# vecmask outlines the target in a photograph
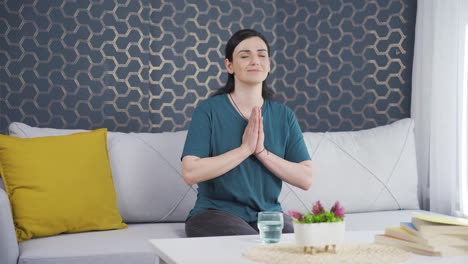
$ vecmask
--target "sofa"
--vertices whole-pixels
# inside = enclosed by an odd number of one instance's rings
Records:
[[[196,198],[197,186],[188,186],[182,179],[180,157],[187,131],[161,133],[131,133],[107,132],[107,147],[119,212],[124,222],[128,224],[128,228],[115,230],[68,233],[32,239],[18,243],[8,195],[0,182],[0,263],[5,264],[21,263],[26,264],[130,263],[149,264],[159,263],[159,259],[150,244],[148,239],[185,237],[184,221]],[[346,209],[346,230],[382,230],[386,227],[398,225],[402,221],[409,221],[413,213],[419,210],[418,195],[418,183],[412,119],[406,118],[388,125],[360,131],[318,133],[308,132],[302,133],[313,162],[314,176],[312,187],[305,191],[284,183],[279,199],[284,210],[310,211],[313,203],[318,200],[326,207],[331,207],[337,199]],[[9,125],[9,135],[24,138],[65,135],[83,131],[32,127],[26,124],[14,122]]]

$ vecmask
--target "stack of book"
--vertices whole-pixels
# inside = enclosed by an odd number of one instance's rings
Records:
[[[411,222],[402,222],[399,227],[392,227],[386,228],[384,234],[379,234],[375,236],[375,243],[380,244],[394,246],[400,248],[419,254],[433,256],[449,256],[468,255],[468,220],[460,218],[447,217],[429,214],[416,214],[411,220]]]

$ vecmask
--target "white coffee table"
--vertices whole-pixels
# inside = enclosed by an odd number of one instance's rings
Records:
[[[260,245],[259,235],[250,235],[248,236],[236,236],[214,237],[192,238],[157,239],[149,240],[156,250],[156,254],[160,257],[160,263],[174,264],[205,263],[218,263],[253,264],[257,263],[246,258],[242,254],[246,249]],[[404,263],[407,264],[419,263],[424,264],[437,263],[464,264],[468,263],[468,256],[458,257],[432,257],[416,255],[412,255],[409,260]],[[348,231],[345,236],[346,242],[357,242],[366,243],[373,242],[375,234],[382,233],[377,231]],[[293,234],[283,234],[282,238],[280,243],[294,243],[294,238]]]

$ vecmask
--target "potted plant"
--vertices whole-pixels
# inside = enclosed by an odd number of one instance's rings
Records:
[[[309,252],[314,254],[318,251],[323,251],[327,252],[331,246],[333,253],[336,253],[336,245],[342,243],[344,239],[345,230],[344,213],[344,209],[337,200],[330,211],[326,211],[319,200],[312,206],[312,213],[308,212],[302,214],[296,211],[289,211],[288,214],[293,218],[293,222],[296,244],[304,247],[304,251],[305,253]]]

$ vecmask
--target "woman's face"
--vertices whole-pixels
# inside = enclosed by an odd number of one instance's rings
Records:
[[[231,63],[228,59],[225,60],[225,64],[228,72],[234,75],[236,82],[240,82],[251,85],[261,83],[265,80],[270,70],[270,63],[267,46],[261,38],[257,37],[253,37],[246,39],[239,43],[234,50]]]

